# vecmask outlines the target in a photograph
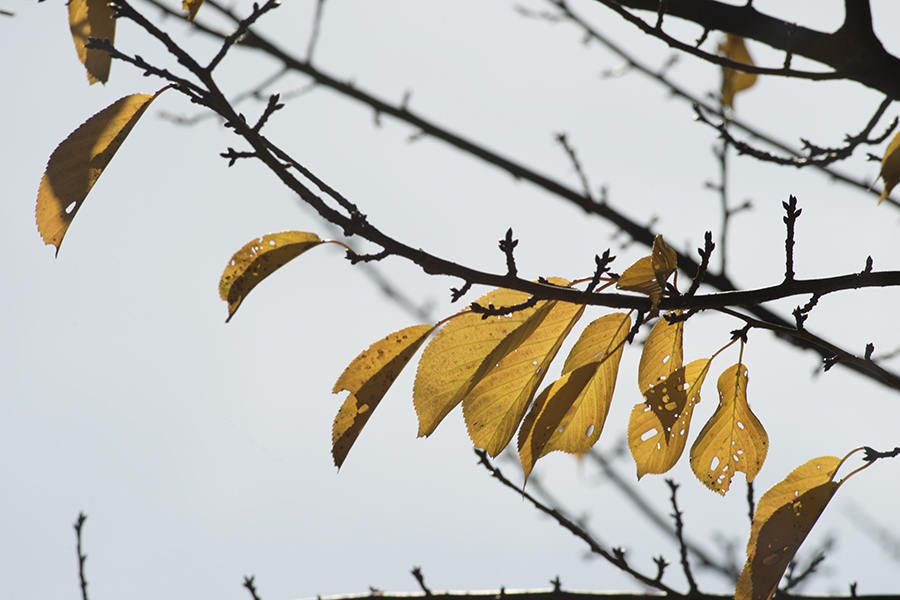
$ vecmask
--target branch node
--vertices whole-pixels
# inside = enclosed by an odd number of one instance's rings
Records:
[[[864,355],[865,360],[870,361],[872,360],[872,355],[875,349],[875,347],[873,343],[868,343],[865,350],[865,357]]]
[[[499,240],[499,248],[506,255],[507,271],[507,277],[515,277],[517,274],[517,269],[513,253],[516,246],[518,245],[519,241],[513,239],[512,234],[513,236],[512,228],[509,228],[504,239]]]
[[[472,282],[467,280],[461,289],[451,288],[451,292],[452,296],[451,299],[451,303],[454,303],[461,299],[472,287]]]
[[[411,572],[413,576],[414,576],[425,595],[425,597],[432,597],[433,595],[432,591],[426,586],[422,572],[420,566],[414,566]]]
[[[786,263],[785,280],[787,282],[793,281],[795,277],[794,266],[794,255],[793,257],[795,228],[796,221],[802,212],[802,210],[797,208],[797,200],[795,196],[791,195],[788,202],[782,202],[786,215],[783,220],[786,225],[787,232],[785,244]]]

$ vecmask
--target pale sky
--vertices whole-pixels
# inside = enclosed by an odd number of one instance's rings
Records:
[[[230,323],[216,286],[230,255],[256,236],[292,229],[336,236],[259,164],[243,160],[230,169],[218,153],[245,147],[214,118],[178,126],[162,114],[192,117],[202,112],[173,90],[163,93],[136,127],[79,211],[56,259],[35,230],[33,205],[45,163],[56,145],[87,118],[126,94],[155,91],[165,84],[116,62],[108,85],[88,86],[74,49],[62,3],[4,0],[15,17],[0,16],[0,172],[3,181],[0,214],[0,585],[7,599],[80,598],[73,524],[82,510],[90,598],[249,598],[242,577],[252,574],[264,600],[419,589],[409,570],[420,565],[431,589],[545,588],[558,575],[567,590],[642,590],[605,561],[585,559],[585,545],[493,479],[477,464],[458,409],[426,440],[419,440],[412,402],[413,363],[394,385],[337,473],[330,456],[331,424],[344,397],[331,395],[333,383],[356,354],[391,332],[421,322],[387,297],[333,245],[312,250],[257,287]],[[584,46],[576,28],[522,17],[511,2],[394,0],[376,3],[330,0],[315,55],[319,68],[397,105],[410,90],[410,110],[578,190],[580,182],[553,135],[563,131],[578,151],[594,191],[607,184],[610,205],[641,223],[653,223],[673,247],[694,254],[706,230],[721,233],[719,197],[704,185],[718,178],[714,130],[693,121],[691,107],[637,72],[601,77],[624,62],[595,43]],[[595,256],[611,246],[619,273],[648,250],[624,241],[610,224],[430,138],[408,142],[415,129],[384,116],[376,127],[371,109],[289,74],[265,89],[283,92],[287,106],[270,120],[266,134],[355,203],[381,230],[445,258],[499,273],[506,267],[495,242],[512,226],[522,276],[589,277]],[[754,209],[734,218],[727,249],[731,278],[745,288],[777,284],[784,273],[783,201],[795,194],[802,208],[794,262],[798,278],[860,272],[871,254],[876,270],[900,269],[897,208],[819,174],[730,157],[729,188],[732,204],[751,198]],[[807,460],[868,445],[884,451],[898,445],[899,394],[838,367],[818,375],[820,360],[755,330],[744,353],[751,406],[770,434],[770,454],[756,482],[757,497]],[[861,510],[898,538],[900,461],[883,461],[843,486],[800,552],[804,561],[831,536],[837,539],[820,576],[804,593],[846,593],[855,580],[860,594],[900,592],[899,566],[858,526]],[[608,546],[623,546],[634,565],[652,575],[660,553],[673,563],[663,581],[686,590],[675,544],[661,536],[592,465],[558,453],[541,459],[533,475]],[[829,146],[861,130],[882,99],[857,84],[763,80],[737,99],[737,116],[796,146],[801,136]],[[806,325],[860,355],[871,341],[879,354],[900,347],[895,289],[826,296]],[[689,537],[712,554],[723,552],[715,540],[728,540],[742,557],[749,530],[742,474],[723,499],[697,482],[684,458],[673,471]],[[440,319],[460,309],[448,301],[459,280],[428,276],[395,258],[377,266],[394,285]],[[598,449],[611,454],[623,441],[631,408],[641,399],[635,384],[640,347],[626,347],[613,404]],[[259,22],[259,29],[299,57],[305,56],[315,1],[291,0]],[[579,0],[572,6],[647,63],[659,68],[670,53],[594,2]],[[234,96],[268,79],[279,66],[255,52],[236,47],[221,68],[222,88]],[[685,360],[708,356],[726,343],[739,321],[703,314],[685,327]],[[719,69],[685,57],[670,69],[670,78],[701,96],[718,90]],[[119,22],[117,47],[170,69],[178,65],[131,22]],[[627,453],[615,466],[664,516],[671,512],[663,476],[636,477]],[[790,3],[804,24],[827,31],[841,24],[841,1]],[[877,31],[888,49],[900,54],[895,2],[873,2]],[[207,60],[218,48],[173,18],[161,22],[177,41]],[[714,383],[707,382],[692,430],[697,431],[716,408]],[[840,170],[874,182],[879,165],[863,162],[865,150]],[[726,593],[726,581],[694,566],[703,592]],[[751,43],[757,62],[778,66],[783,57]],[[671,20],[668,32],[692,40],[701,32]],[[253,120],[265,104],[248,100],[240,108]],[[208,5],[197,19],[225,26]],[[500,459],[505,474],[521,477],[516,462]],[[782,3],[755,1],[759,11],[785,10]],[[806,297],[776,304],[785,316]],[[158,12],[137,0],[134,6],[155,20]],[[722,358],[716,374],[738,359],[734,352]],[[522,0],[532,10],[549,8],[539,0]],[[892,106],[878,131],[900,112]],[[884,365],[900,372],[900,359]]]

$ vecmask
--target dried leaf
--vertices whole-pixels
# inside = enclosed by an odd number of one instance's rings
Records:
[[[884,188],[879,200],[879,204],[884,201],[898,183],[900,183],[900,152],[897,151],[900,146],[900,132],[892,140],[889,145],[882,160],[881,170],[880,175],[883,180]]]
[[[748,482],[752,481],[761,468],[766,456],[768,447],[768,436],[762,425],[750,409],[747,400],[747,387],[748,379],[746,367],[739,363],[725,370],[718,379],[719,404],[714,414],[706,424],[692,447],[690,455],[691,466],[695,474],[704,485],[722,495],[727,492],[733,475],[738,471],[744,472]]]
[[[694,406],[700,401],[700,390],[709,368],[710,359],[697,359],[683,368],[678,368],[663,380],[650,387],[645,393],[645,402],[635,405],[630,418],[628,432],[628,443],[637,466],[637,475],[639,479],[648,473],[663,474],[678,462],[685,446]]]
[[[193,23],[197,13],[202,4],[203,4],[204,0],[183,0],[183,4],[182,8],[189,11],[188,18],[189,23]]]
[[[229,314],[226,323],[230,320],[250,291],[264,279],[293,259],[312,248],[329,241],[320,239],[316,234],[296,231],[289,231],[264,236],[253,240],[242,247],[231,259],[224,271],[219,284],[220,297],[228,303]]]
[[[99,81],[105,84],[108,80],[111,63],[111,58],[108,52],[101,50],[84,48],[90,37],[102,40],[107,39],[113,44],[115,40],[115,25],[114,12],[109,6],[108,0],[68,0],[69,24],[79,59],[86,68],[88,80],[91,85]]]
[[[723,66],[722,105],[733,108],[734,98],[736,94],[754,85],[757,79],[757,75]],[[744,38],[728,33],[724,43],[719,44],[719,51],[732,60],[741,63],[749,65],[755,65],[745,46]]]
[[[540,305],[537,311],[521,326],[509,334],[484,362],[487,369],[463,400],[463,411],[469,434],[476,447],[483,448],[494,458],[506,447],[518,428],[541,382],[564,340],[583,313],[585,306],[562,302],[550,301]]]
[[[785,479],[768,490],[760,500],[752,522],[751,533],[747,548],[747,559],[737,585],[735,600],[769,600],[777,590],[777,586],[790,562],[836,491],[853,473],[838,482],[834,482],[834,477],[843,460],[830,456],[824,456],[810,461],[791,472]]]
[[[658,313],[658,305],[666,286],[666,282],[677,267],[677,256],[673,249],[666,245],[661,235],[657,235],[652,246],[651,255],[640,259],[626,269],[617,281],[617,289],[639,292],[650,296],[652,305],[651,317]]]
[[[151,102],[167,87],[152,95],[136,94],[122,98],[90,118],[65,139],[52,153],[39,187],[36,209],[36,220],[38,229],[45,243],[55,245],[58,251],[69,226],[93,186]]]
[[[518,444],[521,461],[527,478],[539,458],[555,450],[576,454],[586,453],[598,440],[606,420],[617,377],[619,362],[631,324],[630,317],[623,313],[614,313],[595,320],[582,333],[565,362],[562,377],[541,393],[521,427]]]
[[[419,364],[413,392],[414,405],[419,419],[418,437],[429,436],[452,409],[459,404],[474,384],[471,380],[482,365],[486,357],[513,331],[528,319],[537,309],[532,307],[504,316],[493,316],[483,320],[479,314],[468,312],[452,319],[443,327],[425,349]],[[483,306],[513,306],[523,303],[529,297],[525,293],[498,288],[476,301]]]
[[[336,417],[333,428],[333,454],[335,465],[341,467],[349,451],[378,404],[417,350],[437,326],[416,325],[394,333],[372,345],[353,360],[335,384],[333,392],[337,393],[345,390],[350,392]]]

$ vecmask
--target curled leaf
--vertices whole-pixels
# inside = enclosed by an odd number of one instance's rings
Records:
[[[349,451],[378,404],[417,350],[437,326],[416,325],[394,333],[372,345],[353,360],[335,384],[333,392],[350,391],[349,396],[345,400],[334,422],[332,453],[336,467],[341,467]]]
[[[891,141],[882,160],[880,176],[883,180],[884,188],[879,200],[879,205],[890,194],[893,189],[900,181],[900,152],[897,151],[900,149],[900,132]]]
[[[329,241],[320,239],[316,234],[296,231],[290,231],[262,236],[253,240],[242,247],[231,259],[224,271],[219,284],[220,297],[228,303],[229,314],[226,322],[230,321],[240,305],[252,289],[264,279],[293,259],[312,248]]]
[[[722,105],[733,108],[734,98],[737,93],[747,89],[756,83],[757,78],[756,74],[749,73],[723,66]],[[738,36],[728,33],[724,42],[719,44],[719,51],[732,60],[741,63],[753,66],[755,63],[746,48],[743,37]]]
[[[739,363],[725,370],[718,379],[719,404],[714,414],[706,424],[692,447],[690,455],[691,466],[698,479],[712,490],[723,495],[727,492],[733,475],[738,471],[744,472],[748,482],[752,481],[761,468],[766,456],[768,447],[768,436],[762,425],[750,409],[747,400],[747,368]]]
[[[58,252],[62,241],[72,220],[90,191],[119,148],[152,101],[167,87],[152,95],[136,94],[122,98],[93,116],[74,131],[55,149],[50,158],[39,188],[36,207],[36,224],[45,244],[56,246]]]
[[[115,24],[114,11],[109,6],[108,0],[69,0],[68,5],[69,24],[79,59],[85,67],[90,85],[99,81],[105,84],[108,80],[111,63],[111,56],[104,50],[84,48],[88,38],[107,39],[113,44],[115,39]]]
[[[838,482],[834,481],[835,474],[844,461],[859,448],[843,459],[830,456],[816,458],[797,468],[784,479],[766,492],[760,500],[753,518],[750,537],[747,547],[747,559],[737,584],[735,600],[768,600],[772,598],[788,565],[837,490],[849,477],[863,468],[858,469]]]
[[[617,289],[639,292],[650,296],[653,316],[658,312],[658,305],[666,286],[666,282],[677,267],[677,256],[673,249],[666,245],[661,235],[657,235],[652,246],[651,255],[640,259],[624,271],[617,281]]]

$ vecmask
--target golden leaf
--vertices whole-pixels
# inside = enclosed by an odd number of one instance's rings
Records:
[[[666,245],[661,235],[657,235],[652,246],[651,255],[640,259],[624,271],[617,281],[617,289],[639,292],[650,296],[652,305],[651,317],[658,314],[658,305],[665,289],[666,283],[669,277],[676,269],[677,256],[673,249]]]
[[[757,74],[748,73],[728,67],[723,67],[722,105],[733,108],[734,98],[737,93],[754,85],[757,79]],[[719,44],[719,51],[731,60],[751,66],[755,65],[744,43],[744,38],[728,33],[724,43]]]
[[[738,471],[745,472],[747,482],[752,481],[761,468],[766,456],[768,447],[768,436],[762,425],[750,409],[747,400],[747,368],[739,363],[725,370],[718,379],[719,404],[714,414],[704,427],[691,449],[690,458],[691,467],[699,480],[711,489],[722,495],[727,492],[733,475]]]
[[[336,417],[333,428],[333,456],[336,467],[341,467],[349,451],[378,404],[417,350],[437,326],[417,325],[396,332],[373,344],[353,360],[334,385],[333,394],[345,390],[350,392]]]
[[[312,248],[329,241],[320,239],[316,234],[296,231],[290,231],[262,236],[249,242],[233,255],[224,271],[219,284],[220,297],[228,303],[229,314],[226,323],[230,320],[250,291],[264,279],[293,259]]]
[[[792,471],[786,478],[766,492],[760,500],[753,518],[750,537],[747,548],[747,560],[737,584],[735,600],[768,600],[773,596],[788,565],[838,488],[852,473],[839,482],[832,481],[843,460],[830,456],[824,456],[812,460]]]
[[[564,364],[562,377],[541,393],[521,426],[518,443],[520,458],[527,478],[537,460],[555,450],[576,454],[584,454],[596,443],[603,429],[616,383],[619,363],[631,324],[630,317],[623,313],[613,313],[595,320],[583,331]]]
[[[90,37],[102,40],[107,39],[113,44],[115,40],[115,25],[114,12],[108,5],[108,0],[68,0],[69,24],[79,59],[86,68],[88,80],[91,85],[99,81],[105,84],[108,80],[111,63],[111,57],[107,51],[95,49],[86,49],[85,45]]]
[[[663,380],[676,370],[683,366],[683,320],[672,323],[662,317],[653,328],[645,341],[639,365],[638,378],[639,390],[643,396],[653,385]]]
[[[202,4],[203,4],[204,0],[183,0],[183,4],[182,8],[189,11],[188,18],[189,23],[193,23],[197,13]]]
[[[136,94],[122,98],[93,116],[74,131],[55,149],[50,158],[39,187],[36,209],[36,224],[45,244],[54,244],[58,251],[69,226],[95,183],[149,105],[168,86],[151,95]]]
[[[499,455],[513,437],[550,365],[561,345],[583,313],[585,306],[562,302],[550,301],[542,304],[535,313],[521,326],[509,334],[485,360],[486,371],[463,399],[463,412],[470,437],[476,447],[484,449],[493,457]]]
[[[884,188],[879,200],[879,205],[890,194],[893,189],[900,181],[900,152],[897,151],[900,146],[900,132],[891,141],[882,160],[880,176],[883,180]]]
[[[694,405],[700,401],[699,392],[709,368],[710,359],[698,359],[681,368],[675,370],[663,380],[651,386],[645,393],[645,402],[635,405],[629,421],[628,443],[637,466],[637,475],[639,479],[648,473],[661,474],[672,468],[681,456],[686,443]]]
[[[471,380],[488,355],[513,331],[529,318],[536,310],[535,306],[503,316],[493,316],[483,320],[480,314],[468,312],[451,319],[438,333],[425,349],[419,363],[413,393],[413,399],[419,422],[418,437],[429,436],[452,409],[459,404],[474,384]],[[517,305],[526,301],[529,296],[525,293],[498,288],[476,301],[483,306],[493,305],[500,307]]]

